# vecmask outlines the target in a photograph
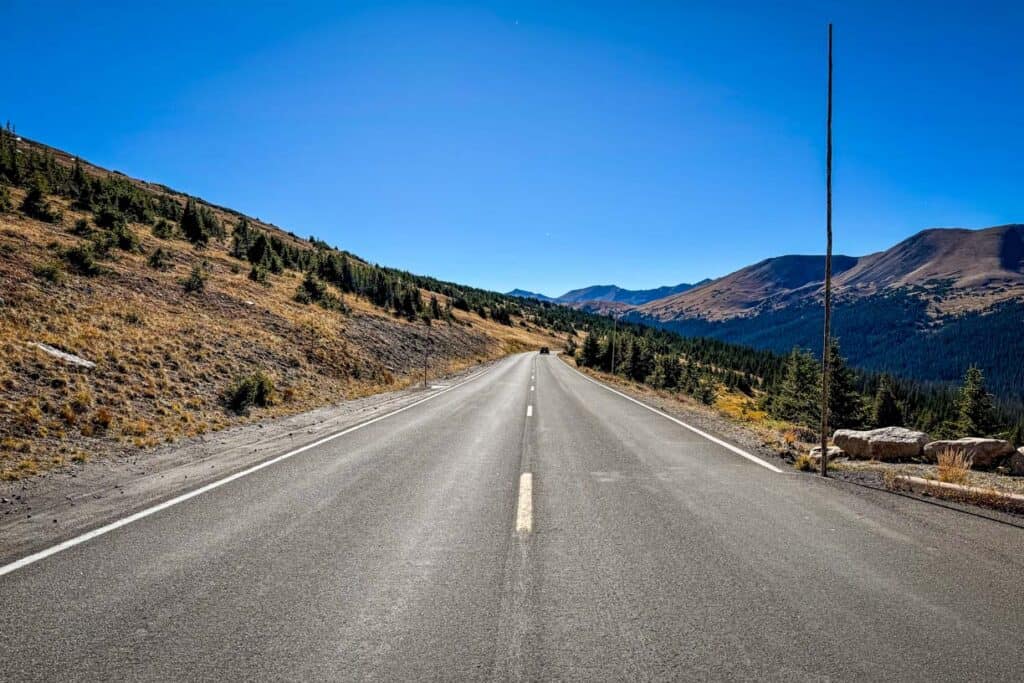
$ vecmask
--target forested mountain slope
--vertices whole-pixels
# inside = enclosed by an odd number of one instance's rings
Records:
[[[1024,337],[1019,333],[1024,323],[1024,225],[1005,225],[981,230],[927,229],[885,251],[858,258],[834,257],[835,311],[834,328],[851,363],[865,369],[891,372],[919,380],[945,382],[958,380],[968,364],[976,363],[984,370],[991,387],[1002,395],[1019,400],[1024,396]],[[790,256],[770,259],[678,295],[652,302],[625,313],[626,319],[660,325],[687,335],[704,335],[782,352],[795,347],[820,348],[823,257]]]

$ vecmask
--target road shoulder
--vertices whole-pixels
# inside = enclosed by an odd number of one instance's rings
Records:
[[[754,431],[736,423],[719,414],[709,407],[703,406],[683,396],[639,385],[620,378],[578,367],[560,353],[559,359],[569,367],[585,376],[677,419],[747,452],[784,471],[792,470],[790,463],[779,455],[778,451],[771,447],[771,443]]]
[[[560,354],[558,358],[569,367],[589,378],[736,446],[774,465],[786,473],[805,478],[818,477],[815,473],[797,472],[790,460],[781,456],[774,442],[751,428],[731,420],[710,407],[699,404],[691,399],[637,384],[620,378],[578,367],[568,358]],[[925,505],[935,506],[1017,527],[1024,528],[1024,516],[962,501],[941,499],[911,490],[892,490],[886,487],[882,475],[878,473],[849,472],[838,468],[829,479],[820,481],[876,502],[895,497]]]

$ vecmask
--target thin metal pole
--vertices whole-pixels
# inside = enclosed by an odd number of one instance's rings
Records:
[[[613,330],[611,344],[611,374],[615,374],[615,339],[617,331],[617,317],[613,315]]]
[[[428,349],[430,342],[429,333],[425,336],[425,341],[423,355],[423,387],[426,388],[427,386],[427,369]]]
[[[827,238],[825,268],[824,311],[822,367],[822,393],[820,442],[821,447],[820,474],[824,477],[828,477],[828,452],[827,448],[829,415],[830,355],[832,240],[832,124],[833,58],[833,26],[829,22],[828,29],[828,82],[827,115],[826,207],[826,226]]]

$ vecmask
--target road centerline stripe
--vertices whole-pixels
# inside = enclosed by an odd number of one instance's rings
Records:
[[[527,411],[526,416],[528,417],[532,417],[533,413],[533,408],[532,404],[527,406]]]
[[[516,523],[516,531],[519,533],[530,533],[532,530],[532,518],[533,514],[532,495],[532,473],[525,472],[520,475],[519,484],[519,492]]]

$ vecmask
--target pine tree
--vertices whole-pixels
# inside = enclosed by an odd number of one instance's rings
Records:
[[[340,278],[339,287],[344,292],[355,292],[356,288],[354,275],[352,267],[348,258],[343,256],[341,261]]]
[[[650,383],[657,388],[674,389],[679,386],[681,374],[681,369],[678,356],[670,353],[658,355],[655,361],[655,365],[654,370],[649,379]]]
[[[247,258],[248,253],[255,239],[255,233],[247,219],[243,217],[236,226],[233,232],[232,239],[231,255],[235,257],[241,259]]]
[[[17,150],[17,144],[12,126],[8,121],[6,128],[0,130],[0,179],[4,179],[13,185],[20,186],[24,177],[21,160]]]
[[[152,268],[163,271],[169,270],[171,267],[171,254],[161,247],[157,247],[150,255],[148,259],[148,265]]]
[[[275,274],[280,274],[284,270],[281,258],[275,249],[272,242],[263,231],[257,231],[256,236],[248,250],[247,255],[249,261],[255,265],[261,266],[265,269]]]
[[[637,338],[632,343],[629,351],[628,362],[628,371],[627,376],[637,382],[644,382],[650,373],[652,360],[647,344],[643,338]]]
[[[682,391],[690,395],[695,395],[700,388],[700,379],[697,367],[693,360],[688,358],[683,365],[683,371],[679,382],[679,386]]]
[[[372,278],[369,287],[369,297],[372,303],[379,307],[387,307],[391,299],[391,293],[390,282],[379,269],[374,269],[372,273]]]
[[[81,185],[77,189],[77,194],[73,203],[74,208],[85,211],[93,211],[95,208],[95,192],[93,184],[88,178],[84,178]]]
[[[181,217],[179,226],[182,234],[185,238],[194,244],[203,245],[209,240],[204,229],[202,218],[193,199],[189,198]]]
[[[820,410],[818,402],[820,395],[820,384],[818,363],[810,353],[795,347],[786,359],[781,384],[777,395],[771,405],[772,411],[777,417],[808,426],[815,426],[820,420]]]
[[[197,264],[192,269],[188,278],[185,279],[181,282],[186,293],[204,293],[206,281],[206,276],[201,266]]]
[[[962,436],[989,436],[995,431],[996,425],[995,413],[990,394],[985,390],[983,373],[978,367],[972,365],[966,372],[963,385],[960,391],[957,404],[958,410],[958,415],[956,424],[957,430]]]
[[[888,375],[883,375],[880,379],[872,407],[872,422],[875,427],[898,426],[903,426],[903,414],[895,395],[892,378]]]
[[[568,356],[575,357],[577,350],[577,343],[573,337],[569,337],[566,342],[565,347],[565,352]]]
[[[205,206],[198,206],[198,212],[200,219],[201,229],[206,240],[212,237],[219,238],[223,238],[225,234],[223,225],[212,210]]]
[[[864,405],[862,397],[856,387],[856,377],[840,353],[838,340],[833,337],[829,343],[830,363],[829,418],[831,428],[857,428],[863,426],[864,418]]]
[[[610,371],[614,369],[616,373],[627,377],[631,376],[631,361],[633,342],[631,335],[620,331],[608,336],[605,343],[602,364],[603,369]],[[614,355],[614,368],[612,368]]]
[[[510,313],[507,307],[501,305],[492,307],[491,317],[501,324],[511,326],[512,324]]]
[[[83,192],[88,191],[90,184],[79,159],[76,156],[74,163],[69,183],[69,191],[72,197],[77,200],[82,196]]]
[[[59,222],[62,216],[61,212],[53,208],[46,199],[49,190],[47,182],[41,174],[37,174],[20,207],[22,212],[29,217],[42,221],[52,223]]]
[[[579,365],[586,367],[597,367],[600,361],[601,351],[601,347],[595,330],[591,330],[586,336],[580,350],[577,360]]]

